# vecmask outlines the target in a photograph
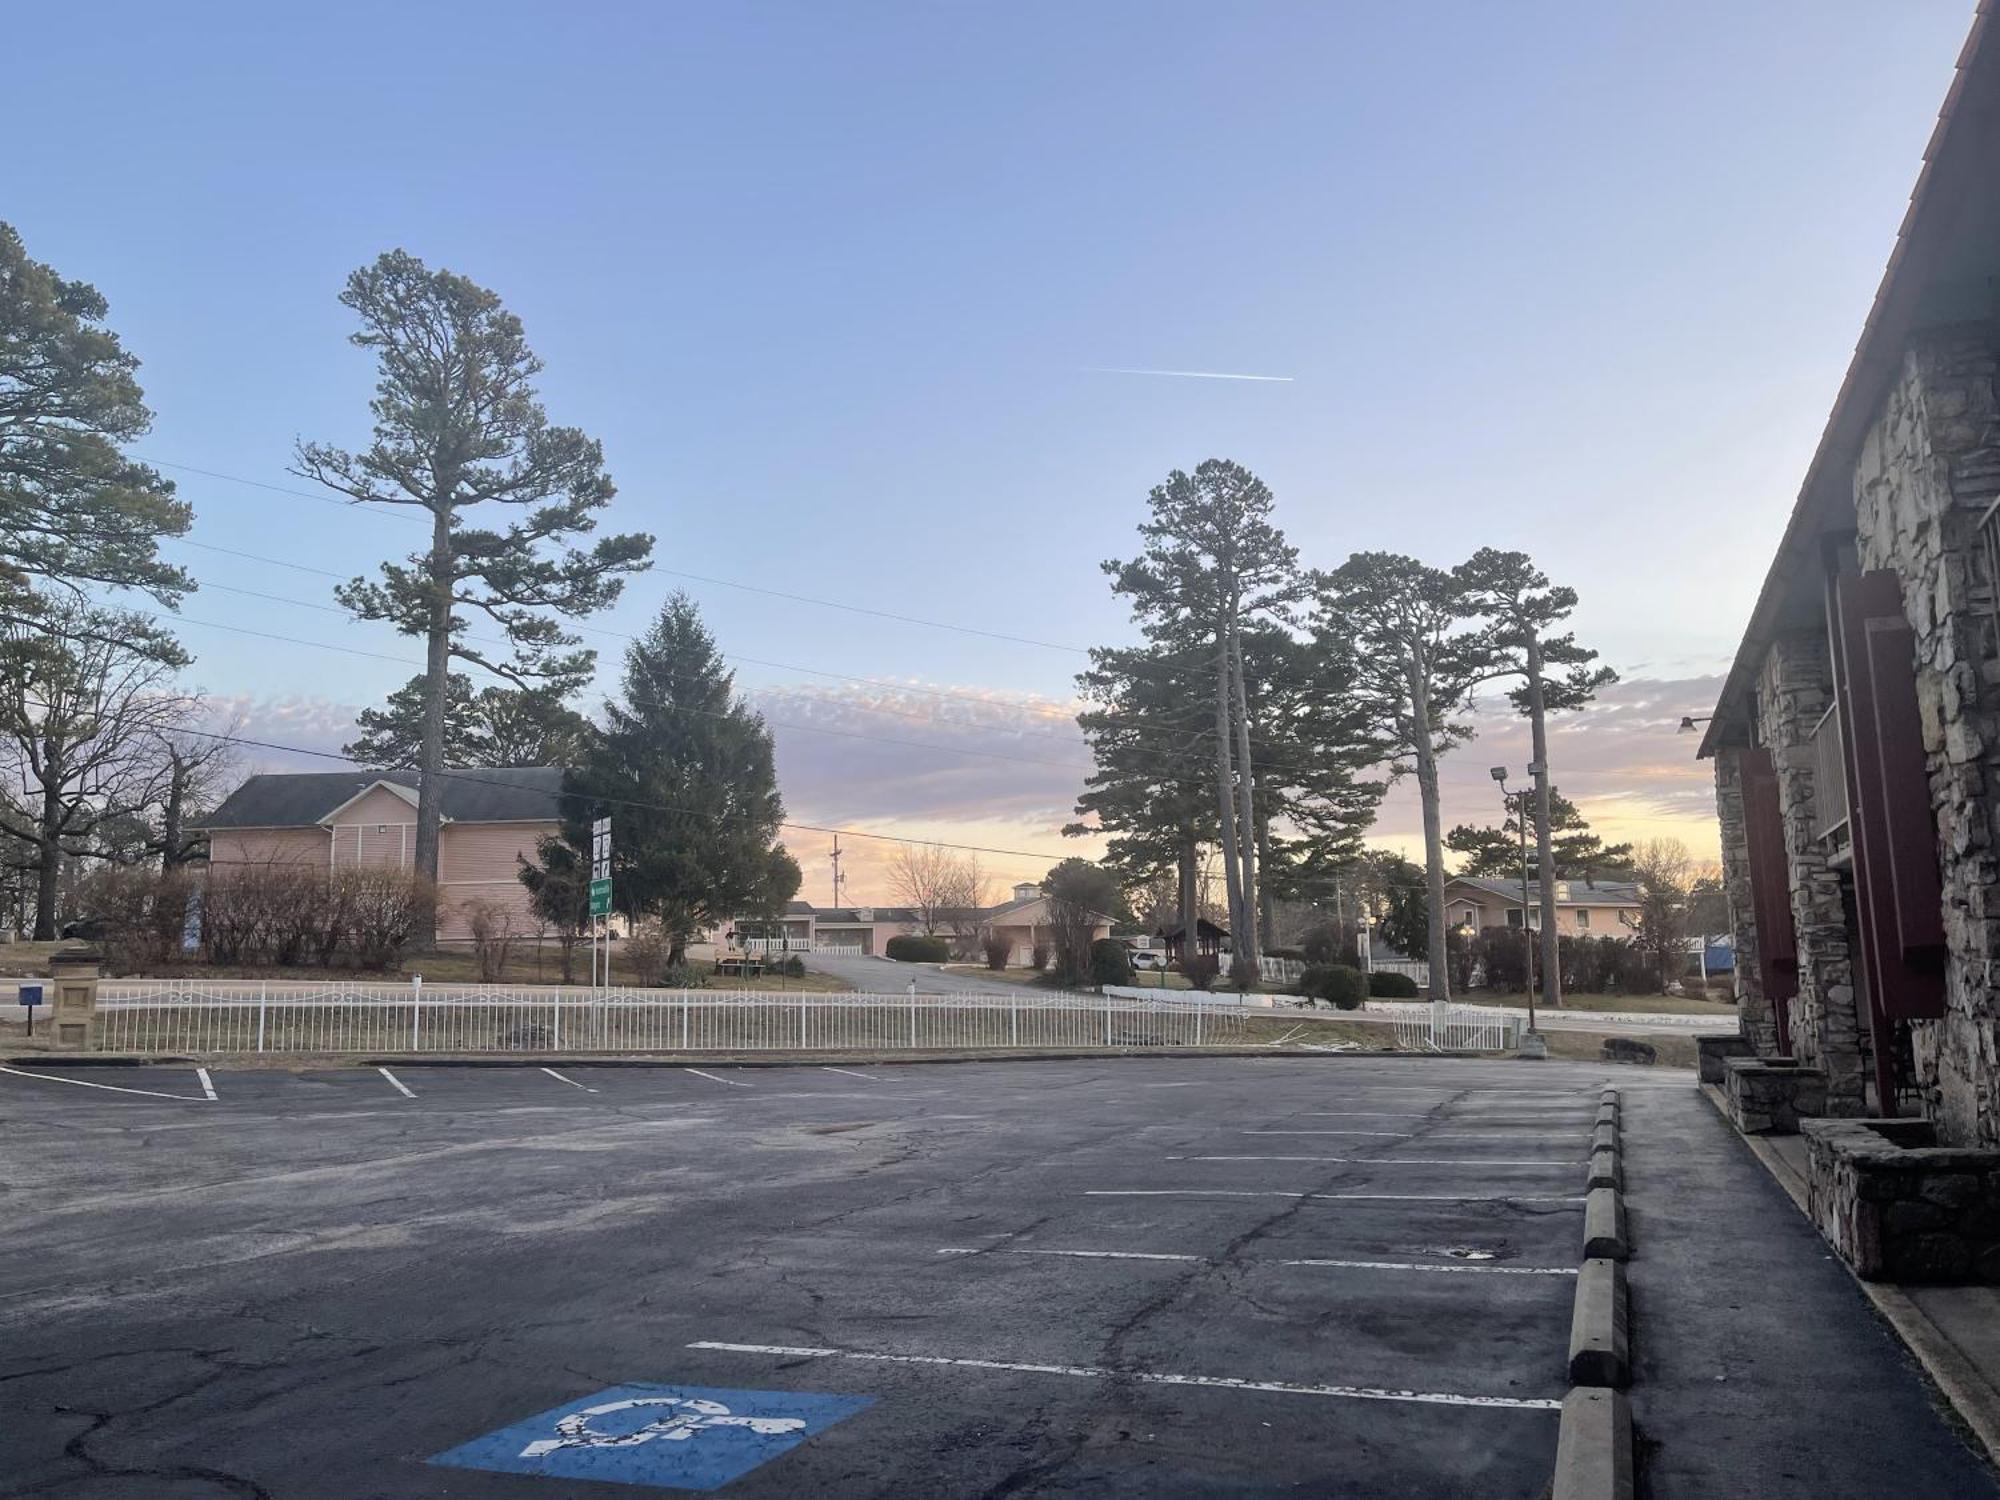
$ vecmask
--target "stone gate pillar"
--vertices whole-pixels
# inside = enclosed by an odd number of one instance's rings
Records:
[[[99,954],[85,950],[62,950],[51,956],[51,1025],[54,1044],[59,1049],[77,1051],[89,1050],[97,1038],[97,993],[100,969]]]

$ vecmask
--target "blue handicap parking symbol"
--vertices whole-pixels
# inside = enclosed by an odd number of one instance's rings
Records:
[[[871,1404],[869,1397],[629,1383],[540,1413],[434,1456],[430,1463],[475,1469],[702,1491],[720,1488]]]

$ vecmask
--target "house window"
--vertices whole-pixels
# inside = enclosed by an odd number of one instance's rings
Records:
[[[1590,926],[1590,913],[1588,909],[1578,909],[1575,913],[1575,925],[1578,930],[1588,930]]]
[[[1509,908],[1507,914],[1509,927],[1518,928],[1522,925],[1522,913],[1520,908]]]

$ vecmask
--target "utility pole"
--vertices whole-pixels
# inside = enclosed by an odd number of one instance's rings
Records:
[[[836,908],[842,905],[843,885],[843,877],[840,870],[841,851],[837,832],[833,838],[833,843],[830,858],[833,874],[833,904]]]

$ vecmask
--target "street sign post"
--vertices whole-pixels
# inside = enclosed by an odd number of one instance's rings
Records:
[[[34,1034],[35,1008],[43,1003],[44,995],[43,986],[38,983],[22,983],[18,990],[18,1003],[27,1008],[27,1035],[31,1038]]]
[[[592,857],[589,903],[592,931],[592,986],[608,985],[611,899],[611,819],[606,816],[595,819],[592,825]],[[603,924],[601,970],[599,955],[599,922]]]

